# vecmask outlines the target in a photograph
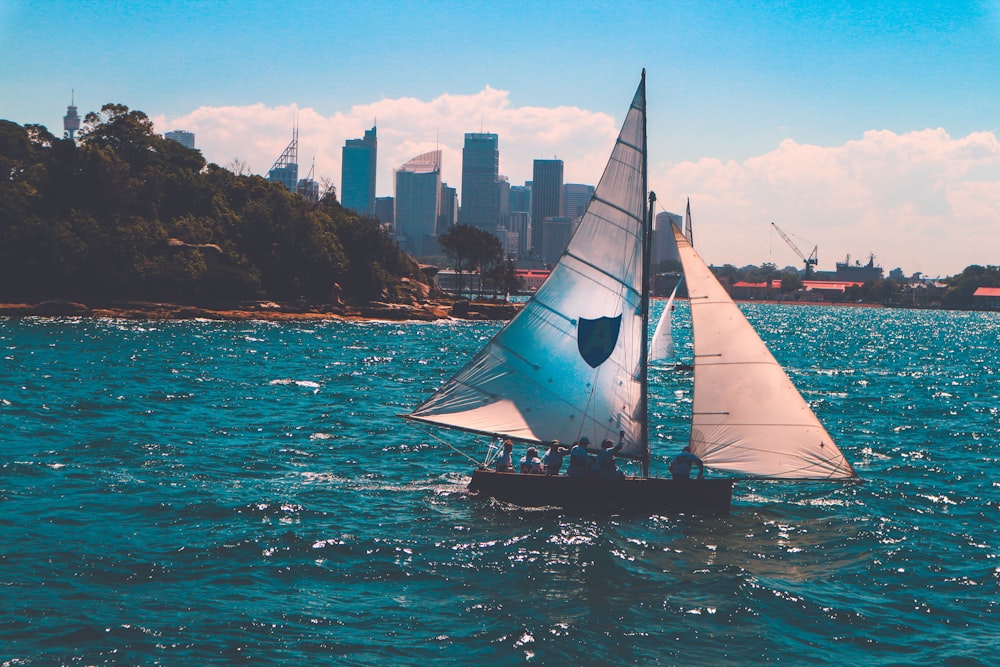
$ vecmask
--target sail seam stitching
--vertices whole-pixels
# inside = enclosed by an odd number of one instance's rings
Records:
[[[593,200],[604,204],[615,210],[619,211],[635,221],[641,222],[641,218],[632,212],[627,210],[616,204],[599,197],[594,196]]]
[[[613,280],[615,282],[620,285],[633,294],[637,294],[640,292],[633,286],[623,281],[618,277],[604,270],[590,262],[579,256],[566,251],[565,256],[571,257],[586,266]]]

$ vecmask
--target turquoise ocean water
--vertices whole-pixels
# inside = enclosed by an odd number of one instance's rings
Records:
[[[426,432],[399,419],[468,358],[500,326],[495,323],[336,323],[306,324],[0,319],[0,665],[463,664],[814,665],[997,665],[1000,634],[1000,314],[760,305],[743,308],[866,482],[860,485],[739,482],[730,516],[601,516],[517,510],[463,495],[472,464],[462,453],[481,458],[486,440],[457,433]],[[650,379],[657,471],[685,443],[692,376],[657,368]],[[679,357],[690,359],[686,304],[677,306]]]

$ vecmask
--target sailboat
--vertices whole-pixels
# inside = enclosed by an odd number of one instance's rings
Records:
[[[610,441],[621,444],[617,457],[637,462],[640,473],[614,480],[498,472],[488,468],[489,458],[472,473],[469,489],[475,493],[522,506],[547,506],[601,510],[729,511],[735,476],[675,479],[652,476],[647,405],[648,327],[653,193],[648,194],[645,69],[604,172],[573,237],[547,280],[517,315],[460,370],[405,418],[415,421],[527,444]],[[849,479],[857,476],[773,357],[684,235],[674,227],[692,305],[695,358],[691,448],[707,467],[733,475],[799,479]]]

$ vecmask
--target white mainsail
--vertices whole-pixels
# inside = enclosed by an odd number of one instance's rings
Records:
[[[675,227],[674,232],[682,262],[690,300],[694,347],[694,394],[690,449],[708,466],[718,470],[760,477],[791,479],[849,479],[859,477],[774,357],[682,232]]]
[[[661,314],[654,332],[649,351],[649,363],[670,359],[674,357],[675,351],[672,333],[672,314],[676,295],[680,284],[680,280],[675,286]]]
[[[646,334],[642,303],[643,243],[646,232],[646,146],[645,81],[644,74],[601,180],[567,248],[547,280],[518,315],[461,370],[408,416],[412,419],[469,431],[529,441],[559,440],[568,443],[586,435],[595,445],[607,437],[618,443],[620,430],[625,432],[622,455],[642,459],[648,449],[645,441],[642,345]]]

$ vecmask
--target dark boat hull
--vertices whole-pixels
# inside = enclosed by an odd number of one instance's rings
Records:
[[[678,480],[659,478],[630,478],[608,481],[586,478],[506,473],[480,469],[474,471],[469,486],[470,492],[525,507],[551,506],[577,510],[670,511],[724,513],[730,511],[733,483],[732,479],[706,479]]]

